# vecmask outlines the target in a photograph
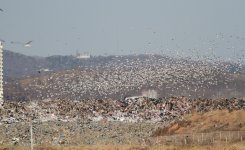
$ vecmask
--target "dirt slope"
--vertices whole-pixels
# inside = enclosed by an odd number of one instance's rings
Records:
[[[159,129],[152,135],[155,136],[166,135],[173,134],[194,133],[203,132],[224,131],[245,131],[245,111],[243,110],[236,110],[232,111],[224,110],[215,110],[217,111],[212,111],[204,113],[196,113],[186,115],[183,120],[172,124],[170,126],[160,129]]]

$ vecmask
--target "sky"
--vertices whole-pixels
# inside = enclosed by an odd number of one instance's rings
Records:
[[[4,48],[13,51],[33,56],[68,55],[75,55],[76,52],[86,52],[95,55],[116,55],[139,54],[150,53],[186,56],[206,56],[213,55],[230,59],[241,57],[245,54],[245,0],[140,0],[42,0],[0,0],[0,8],[4,11],[0,11],[0,39],[5,40]],[[33,41],[31,47],[25,48],[23,44],[29,41]]]

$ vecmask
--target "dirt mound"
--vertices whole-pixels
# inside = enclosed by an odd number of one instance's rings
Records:
[[[160,128],[153,133],[153,136],[171,135],[174,134],[195,133],[205,132],[222,131],[244,131],[245,129],[245,111],[243,110],[236,110],[232,111],[226,110],[214,110],[216,111],[212,111],[203,113],[198,113],[196,112],[191,114],[185,115],[182,121],[179,121],[174,123],[169,126],[162,128]]]

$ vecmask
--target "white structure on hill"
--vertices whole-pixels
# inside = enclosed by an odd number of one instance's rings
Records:
[[[4,101],[3,98],[3,43],[4,42],[0,41],[0,106],[2,106]]]
[[[76,58],[81,59],[88,59],[92,56],[90,54],[86,53],[77,53],[76,56]]]

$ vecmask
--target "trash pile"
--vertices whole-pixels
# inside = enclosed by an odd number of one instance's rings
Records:
[[[241,109],[245,109],[245,99],[240,98],[222,99],[192,99],[185,97],[178,97],[160,98],[156,99],[144,97],[129,97],[122,100],[114,100],[110,99],[102,100],[72,101],[64,100],[54,100],[48,99],[40,101],[18,102],[12,102],[6,101],[4,104],[3,109],[1,109],[0,123],[4,123],[9,124],[17,122],[24,122],[33,121],[35,122],[42,121],[40,122],[53,121],[72,122],[78,120],[95,121],[103,121],[136,122],[167,122],[179,119],[181,119],[184,114],[190,113],[194,111],[201,112],[205,112],[213,110],[222,109],[237,110]]]
[[[75,101],[63,100],[56,100],[48,99],[40,101],[30,101],[22,102],[6,101],[0,111],[0,143],[5,144],[20,144],[24,145],[30,143],[30,125],[32,124],[35,143],[39,144],[43,143],[64,144],[69,144],[73,145],[82,144],[110,143],[125,144],[135,143],[138,144],[144,142],[144,138],[149,137],[153,131],[160,127],[166,126],[170,123],[181,120],[183,115],[194,111],[205,112],[220,109],[238,110],[241,109],[245,110],[245,99],[240,98],[222,99],[192,99],[185,97],[151,98],[140,96],[128,97],[122,100],[114,100],[110,99],[98,100]]]

